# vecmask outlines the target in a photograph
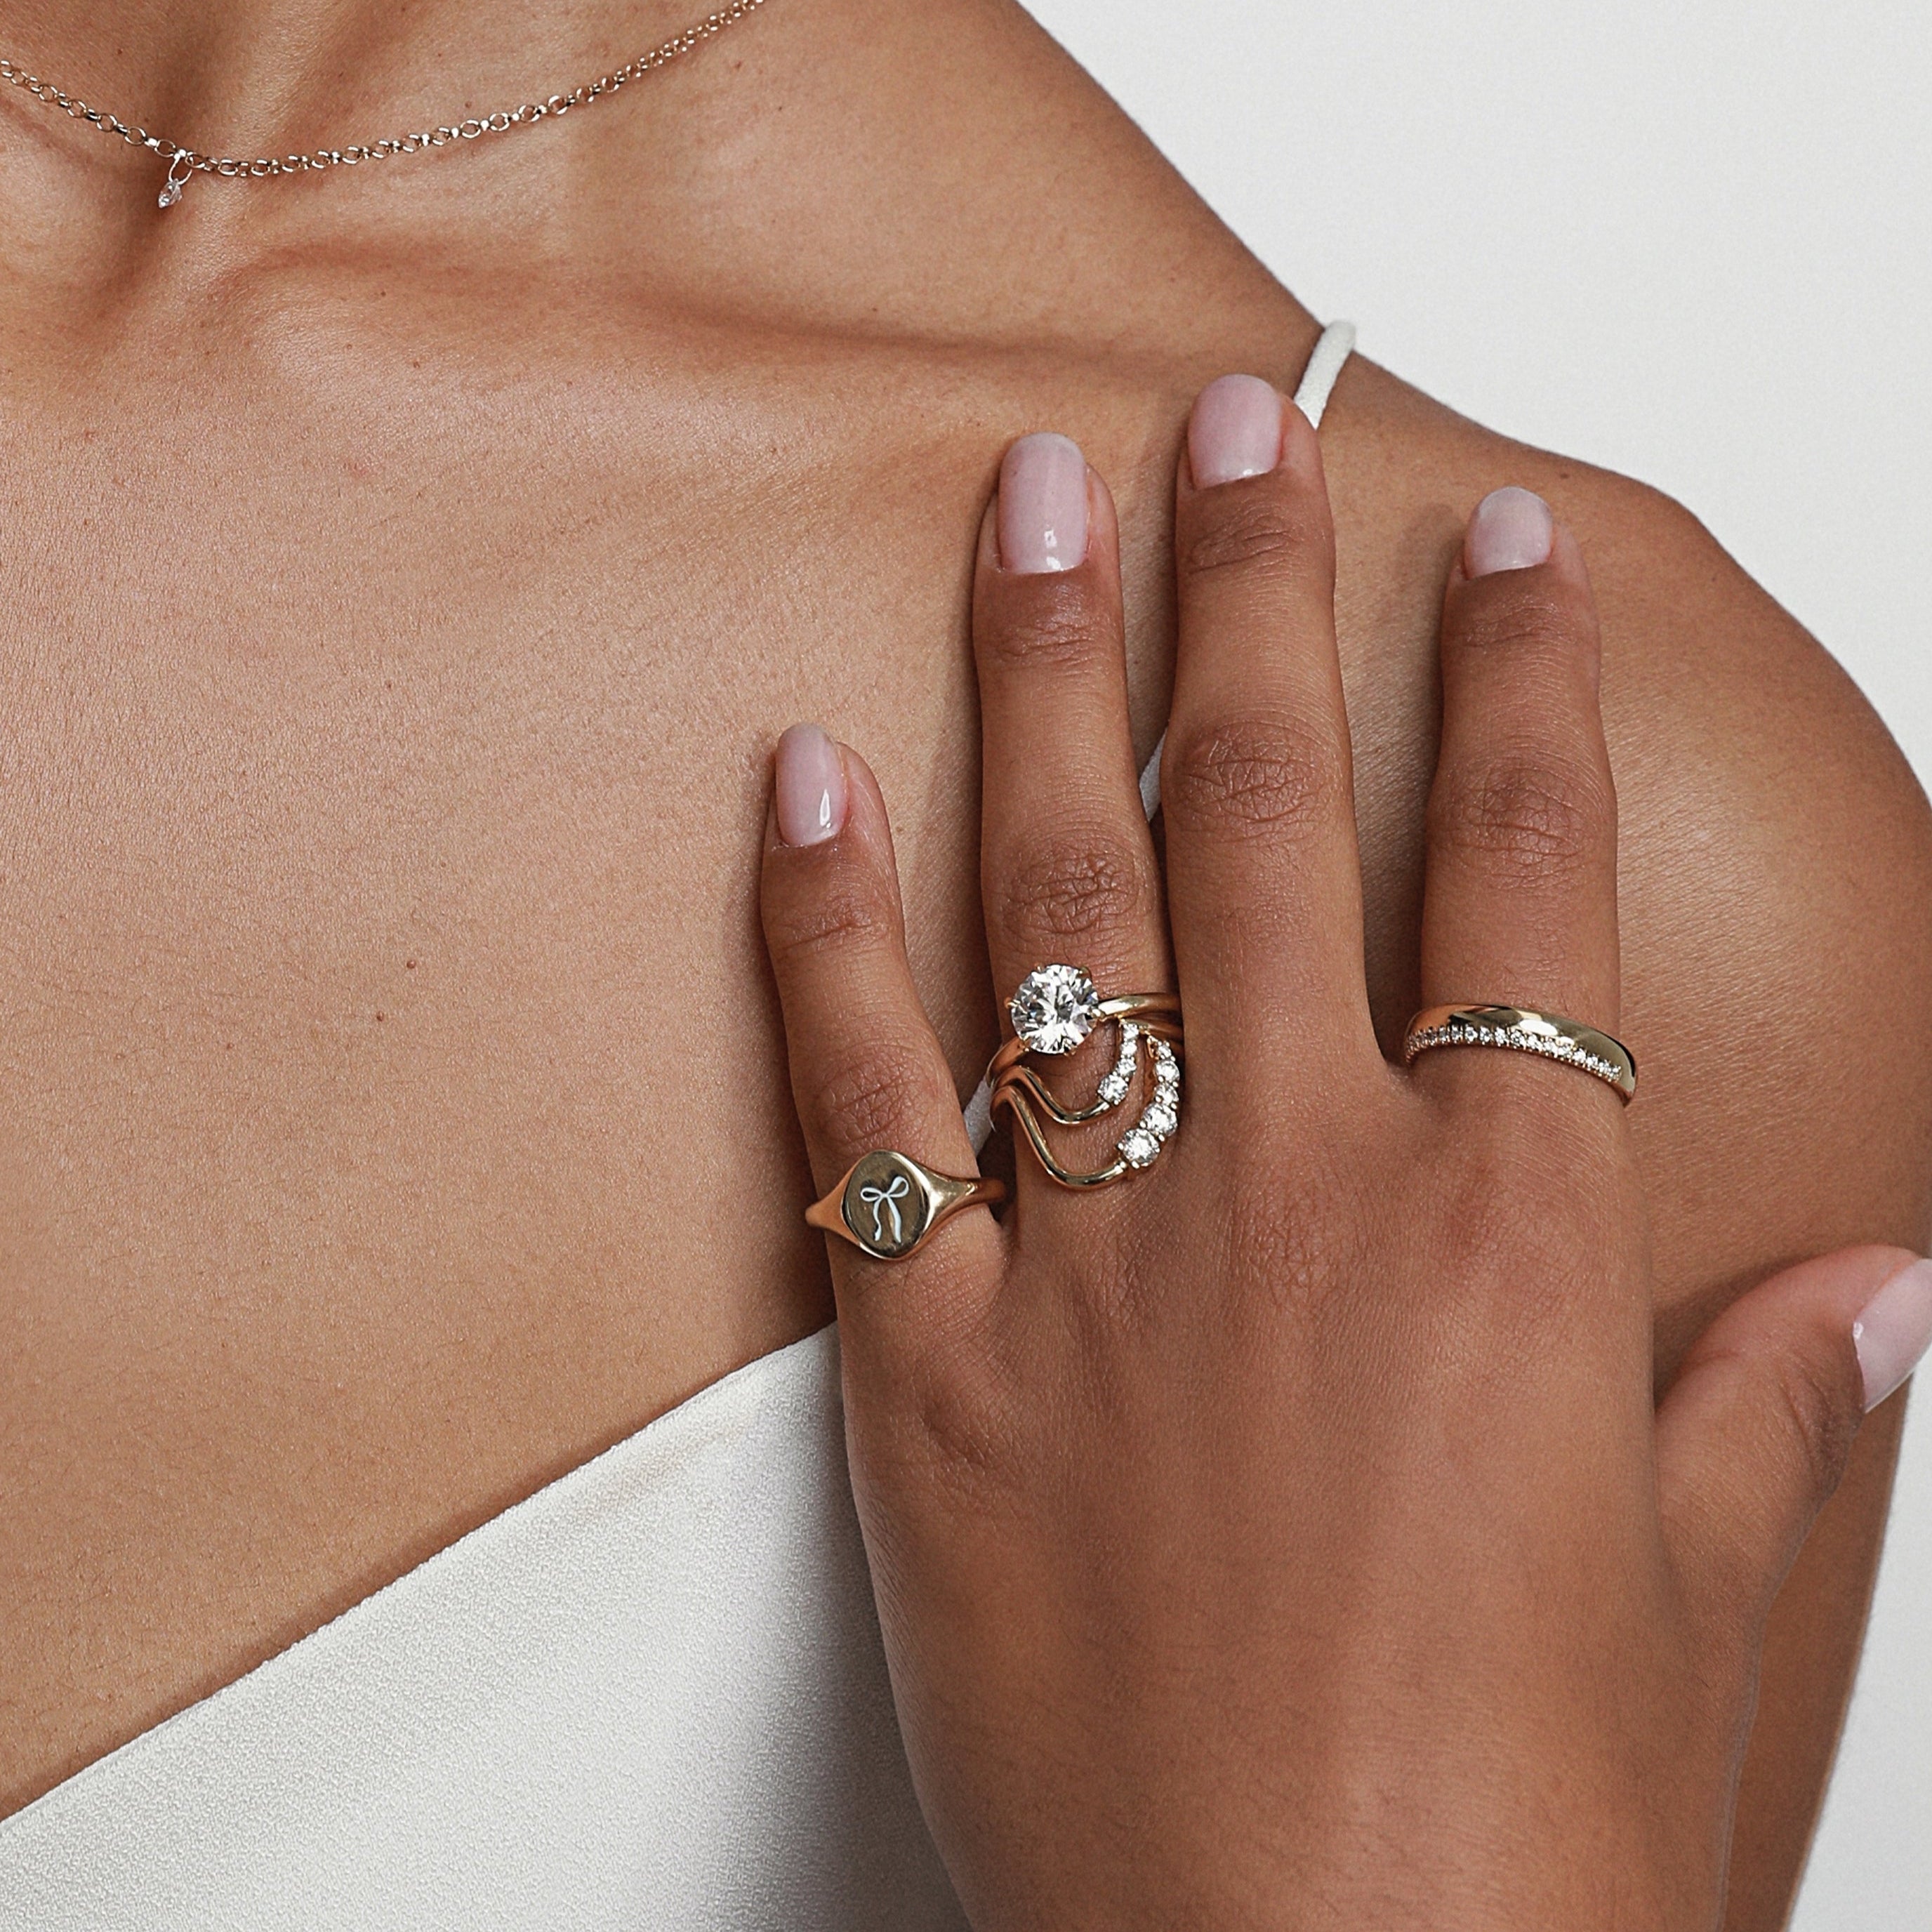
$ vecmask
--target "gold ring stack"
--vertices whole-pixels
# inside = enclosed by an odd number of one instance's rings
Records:
[[[1634,1096],[1636,1082],[1636,1060],[1627,1047],[1606,1033],[1561,1016],[1508,1006],[1442,1006],[1425,1010],[1411,1021],[1404,1042],[1404,1064],[1412,1064],[1423,1053],[1442,1047],[1490,1047],[1530,1053],[1583,1070],[1611,1086],[1627,1104]]]
[[[1153,1164],[1179,1124],[1182,1036],[1179,1000],[1172,994],[1138,994],[1102,998],[1087,973],[1076,967],[1055,964],[1040,968],[1027,976],[1007,1006],[1016,1036],[1000,1047],[987,1070],[992,1108],[1010,1110],[1044,1172],[1063,1186],[1088,1190],[1109,1185]],[[1064,1108],[1025,1060],[1028,1054],[1054,1057],[1070,1053],[1107,1022],[1117,1025],[1119,1036],[1115,1063],[1100,1082],[1094,1102],[1082,1108]],[[1120,1136],[1113,1161],[1095,1172],[1071,1171],[1053,1154],[1042,1118],[1070,1129],[1095,1120],[1126,1102],[1145,1062],[1148,1095],[1134,1124]]]

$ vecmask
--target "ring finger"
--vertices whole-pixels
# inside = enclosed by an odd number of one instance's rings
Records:
[[[1445,601],[1442,636],[1443,723],[1440,758],[1430,803],[1421,966],[1425,1005],[1502,1005],[1552,1012],[1610,1033],[1619,1024],[1616,803],[1598,693],[1599,644],[1596,613],[1579,548],[1540,499],[1522,490],[1498,490],[1478,507]],[[1432,1056],[1425,1076],[1438,1081],[1477,1077],[1462,1055]]]

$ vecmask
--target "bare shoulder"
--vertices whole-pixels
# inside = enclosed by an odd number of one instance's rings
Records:
[[[1580,480],[1572,514],[1590,530],[1606,625],[1606,703],[1627,830],[1627,1023],[1652,1048],[1659,1156],[1730,1184],[1718,1198],[1676,1188],[1673,1222],[1659,1238],[1680,1258],[1672,1285],[1721,1294],[1729,1266],[1750,1270],[1846,1240],[1883,1239],[1922,1248],[1932,1215],[1932,814],[1912,771],[1877,716],[1826,650],[1750,580],[1689,512],[1653,491],[1594,474]]]
[[[1605,707],[1619,782],[1625,852],[1626,1027],[1646,1050],[1654,1106],[1639,1130],[1659,1178],[1658,1238],[1666,1294],[1683,1298],[1683,1319],[1666,1329],[1666,1348],[1683,1341],[1740,1281],[1807,1252],[1875,1238],[1923,1248],[1932,1225],[1932,812],[1906,762],[1876,714],[1827,650],[1748,577],[1689,512],[1651,489],[1586,470],[1550,484],[1591,548],[1606,625]]]

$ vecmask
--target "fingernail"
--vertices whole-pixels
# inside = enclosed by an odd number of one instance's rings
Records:
[[[783,843],[793,847],[808,846],[835,838],[842,828],[847,814],[848,790],[842,760],[836,744],[817,725],[802,723],[788,729],[780,739],[776,755],[775,790],[778,832]]]
[[[1876,1407],[1907,1379],[1932,1344],[1932,1261],[1921,1260],[1910,1264],[1887,1281],[1853,1323],[1852,1335],[1863,1378],[1866,1410]]]
[[[1251,375],[1233,374],[1217,380],[1202,390],[1194,404],[1189,428],[1189,460],[1196,487],[1205,488],[1270,472],[1278,466],[1282,450],[1282,399],[1271,384]]]
[[[1040,574],[1073,569],[1085,560],[1088,538],[1087,462],[1079,446],[1065,436],[1042,433],[1022,438],[1009,448],[1003,464],[999,489],[998,536],[1003,568],[1016,574]]]
[[[1552,547],[1555,526],[1552,514],[1544,500],[1532,491],[1511,485],[1492,492],[1479,503],[1470,519],[1466,537],[1465,566],[1468,575],[1473,578],[1502,572],[1536,566],[1547,562]]]

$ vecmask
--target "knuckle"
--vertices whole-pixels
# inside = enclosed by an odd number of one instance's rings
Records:
[[[1179,564],[1183,576],[1193,580],[1208,579],[1228,571],[1265,574],[1301,571],[1328,554],[1328,520],[1314,502],[1277,489],[1213,494],[1210,509],[1196,506],[1193,522],[1180,548]]]
[[[826,956],[892,944],[898,930],[895,911],[872,881],[849,878],[826,880],[822,889],[790,900],[778,915],[767,918],[767,940],[775,968],[782,981],[808,970]]]
[[[1567,656],[1579,646],[1584,616],[1570,592],[1544,573],[1505,572],[1466,587],[1456,618],[1446,628],[1444,647],[1451,653],[1482,658],[1499,656],[1515,666],[1553,656]]]
[[[1115,650],[1107,629],[1081,586],[1046,578],[1009,586],[994,615],[979,627],[978,646],[982,664],[992,670],[1036,670],[1084,671]]]
[[[1545,748],[1522,747],[1499,752],[1438,788],[1430,814],[1430,844],[1439,849],[1468,852],[1543,873],[1565,873],[1582,869],[1604,855],[1614,837],[1615,810],[1604,775]]]
[[[958,1105],[949,1080],[935,1055],[909,1041],[883,1040],[850,1047],[833,1070],[804,1101],[809,1126],[819,1142],[852,1150],[893,1145],[911,1124],[943,1115],[943,1109]]]
[[[1162,801],[1171,821],[1184,820],[1202,829],[1244,835],[1282,832],[1327,820],[1342,809],[1348,785],[1340,748],[1321,732],[1291,718],[1252,716],[1222,720],[1189,733],[1163,754]]]
[[[943,1310],[968,1311],[951,1322],[942,1313],[938,1333],[867,1352],[862,1334],[848,1342],[847,1370],[863,1394],[849,1404],[854,1445],[874,1489],[939,1488],[980,1512],[998,1515],[1018,1502],[1028,1485],[1042,1432],[1036,1406],[1024,1399],[1034,1378],[1015,1373],[982,1284],[959,1280],[940,1263],[923,1272],[920,1295]]]
[[[1024,1432],[1010,1397],[1009,1387],[994,1364],[984,1356],[964,1360],[964,1351],[954,1350],[922,1362],[911,1391],[911,1412],[926,1468],[943,1474],[956,1488],[984,1497],[1010,1486],[1022,1461]]]
[[[1792,1352],[1775,1356],[1768,1366],[1772,1396],[1803,1456],[1810,1491],[1820,1505],[1834,1493],[1843,1476],[1862,1420],[1861,1406],[1851,1391],[1849,1375]]]
[[[1628,1213],[1628,1186],[1598,1108],[1576,1109],[1562,1086],[1540,1081],[1538,1069],[1520,1066],[1512,1070],[1530,1078],[1528,1090],[1509,1107],[1489,1108],[1473,1130],[1466,1118],[1445,1124],[1431,1166],[1444,1182],[1439,1204],[1422,1222],[1431,1262],[1431,1302],[1468,1334],[1480,1336],[1483,1353],[1499,1368],[1515,1366],[1542,1348],[1550,1334],[1571,1329],[1580,1312],[1600,1300],[1608,1254]],[[1532,1203],[1564,1201],[1562,1213],[1540,1212]]]
[[[1150,860],[1097,832],[1086,836],[1060,835],[1049,843],[1019,847],[1004,868],[998,898],[1007,929],[1045,938],[1076,938],[1106,930],[1130,930],[1150,917],[1157,892]]]

